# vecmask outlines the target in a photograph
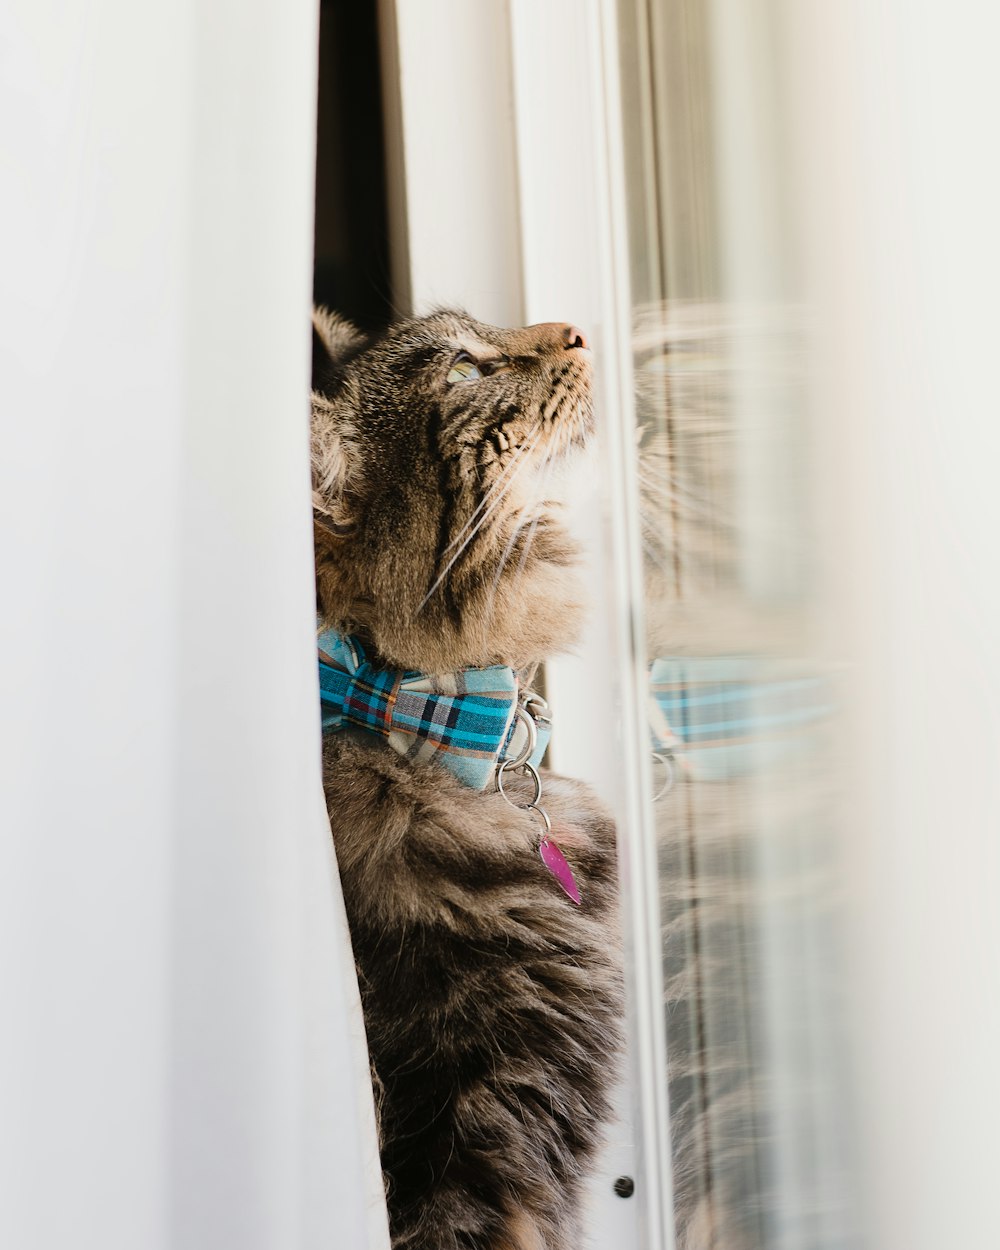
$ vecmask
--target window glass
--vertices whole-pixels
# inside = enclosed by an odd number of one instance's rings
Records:
[[[675,1228],[684,1250],[842,1247],[850,1241],[842,1084],[843,1038],[838,1005],[835,846],[837,671],[822,626],[822,587],[811,537],[809,412],[805,397],[806,317],[800,301],[785,157],[776,4],[726,4],[725,22],[710,0],[619,0],[619,18],[628,212],[649,708],[660,897]]]

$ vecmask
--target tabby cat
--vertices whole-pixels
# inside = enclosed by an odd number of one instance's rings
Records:
[[[545,809],[583,898],[577,907],[539,856],[539,813],[515,807],[490,785],[476,790],[436,762],[415,762],[360,727],[324,734],[324,785],[351,930],[367,1030],[392,1243],[396,1250],[566,1250],[580,1246],[581,1187],[607,1121],[622,1015],[613,824],[586,785],[542,771]],[[321,627],[356,640],[375,667],[438,674],[505,664],[528,680],[540,660],[573,645],[585,602],[576,549],[549,489],[554,472],[578,457],[592,429],[590,354],[581,331],[557,323],[499,330],[452,310],[399,322],[382,335],[366,338],[336,316],[321,309],[314,316],[312,440],[317,595]],[[529,802],[528,781],[516,778],[505,787],[516,803]]]

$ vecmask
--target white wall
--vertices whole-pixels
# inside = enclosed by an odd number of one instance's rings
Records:
[[[855,1025],[856,1116],[870,1244],[882,1250],[929,1250],[946,1245],[982,1249],[1000,1244],[995,1172],[1000,1086],[1000,581],[998,570],[1000,422],[996,361],[1000,275],[1000,175],[995,157],[1000,85],[995,63],[1000,17],[977,1],[886,0],[833,4],[785,5],[786,67],[799,107],[788,123],[803,172],[800,209],[817,317],[813,384],[827,520],[827,555],[834,574],[829,621],[832,644],[850,654],[857,677],[846,790],[845,857],[853,892],[850,995]]]

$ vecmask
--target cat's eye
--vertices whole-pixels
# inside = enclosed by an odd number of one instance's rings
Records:
[[[446,379],[449,384],[465,381],[477,381],[497,373],[508,371],[511,367],[510,362],[504,357],[491,358],[477,362],[467,353],[463,352],[454,361]]]
[[[466,381],[475,381],[483,379],[484,373],[472,358],[466,353],[462,353],[453,363],[446,380],[448,384]]]

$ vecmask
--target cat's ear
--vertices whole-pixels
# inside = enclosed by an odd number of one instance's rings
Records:
[[[357,527],[357,503],[362,483],[362,462],[354,423],[352,419],[351,382],[345,375],[344,368],[366,345],[366,337],[341,316],[322,306],[315,306],[312,315],[313,354],[311,448],[314,519],[325,533],[337,539],[349,537]]]
[[[346,539],[357,529],[359,500],[363,484],[363,466],[360,446],[352,419],[349,398],[344,392],[332,399],[315,392],[312,396],[311,439],[311,457],[314,519],[324,532],[336,539]]]
[[[366,342],[366,337],[350,323],[337,314],[322,306],[315,306],[312,315],[312,387],[314,391],[327,392],[330,384],[337,376],[344,365],[363,348]]]

